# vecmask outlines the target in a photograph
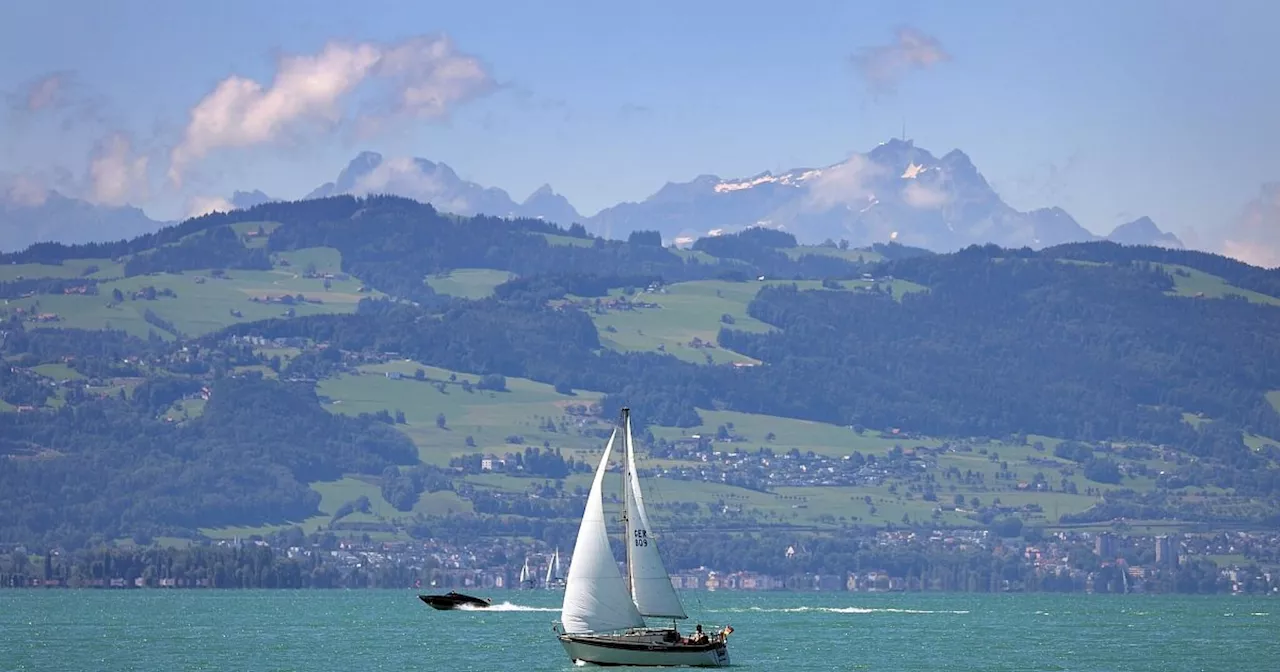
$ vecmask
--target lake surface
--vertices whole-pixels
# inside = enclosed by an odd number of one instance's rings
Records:
[[[192,670],[338,672],[435,670],[466,671],[565,671],[576,669],[555,639],[551,624],[558,618],[560,594],[540,591],[486,593],[498,606],[492,610],[438,612],[417,601],[415,591],[141,591],[0,590],[0,670],[51,672],[176,672]],[[734,625],[729,649],[735,669],[756,671],[861,670],[891,672],[921,670],[953,672],[1040,671],[1103,672],[1274,672],[1280,669],[1280,601],[1275,598],[1146,596],[787,593],[717,593],[684,593],[692,619],[710,626]]]

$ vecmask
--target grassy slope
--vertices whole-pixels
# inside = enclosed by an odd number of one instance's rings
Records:
[[[66,380],[77,380],[85,378],[82,374],[66,365],[61,363],[50,363],[36,366],[31,369],[42,376],[47,377],[59,382]]]
[[[764,285],[794,284],[803,289],[821,289],[820,281],[792,281],[738,282],[707,280],[681,283],[668,286],[665,292],[639,293],[632,300],[657,304],[660,308],[644,308],[633,310],[608,310],[602,313],[591,313],[603,343],[613,349],[623,351],[664,351],[687,361],[703,363],[709,354],[714,363],[755,362],[752,358],[714,346],[720,328],[728,326],[738,330],[764,332],[772,327],[747,315],[747,306]],[[921,285],[899,280],[893,283],[894,296],[900,298],[907,293],[926,290]],[[845,291],[859,291],[873,283],[859,281],[842,282]],[[715,347],[696,348],[689,345],[695,337]],[[733,321],[732,325],[720,321],[727,314]]]
[[[551,386],[522,379],[508,378],[506,393],[474,389],[469,393],[463,389],[462,382],[479,383],[479,376],[451,372],[406,361],[361,367],[359,375],[346,375],[320,382],[319,393],[331,399],[325,406],[332,412],[351,414],[403,410],[408,424],[400,426],[418,447],[421,460],[429,464],[446,465],[451,457],[475,452],[500,454],[523,449],[523,445],[541,446],[544,440],[568,449],[587,449],[599,443],[574,432],[550,432],[540,427],[549,417],[558,423],[566,419],[565,408],[570,405],[592,404],[600,399],[598,394],[580,392],[572,396],[557,394]],[[526,444],[507,444],[506,438],[514,435],[522,436]],[[412,376],[419,367],[425,371],[426,381],[416,381]],[[443,430],[436,425],[438,414],[445,415],[446,426]],[[387,378],[387,372],[399,372],[403,377],[398,380]],[[467,436],[473,437],[475,447],[466,446]],[[451,374],[456,376],[456,382],[448,381]]]
[[[1184,266],[1167,264],[1161,266],[1174,277],[1175,289],[1169,294],[1180,296],[1196,296],[1201,293],[1206,298],[1223,298],[1229,295],[1236,295],[1255,303],[1280,306],[1280,298],[1274,297],[1254,291],[1236,287],[1226,282],[1223,278]]]
[[[35,264],[14,264],[0,265],[0,282],[13,281],[22,278],[74,278],[85,277],[97,279],[119,277],[123,275],[123,265],[106,259],[84,259],[80,260],[70,260],[61,265]],[[97,266],[99,270],[90,274],[84,273],[91,266]]]
[[[538,382],[508,378],[509,393],[462,392],[460,383],[477,377],[456,373],[458,383],[447,383],[450,372],[426,366],[427,383],[410,379],[418,364],[401,362],[362,367],[362,374],[321,382],[321,393],[333,398],[327,406],[333,412],[353,413],[403,409],[409,424],[399,426],[415,441],[425,462],[443,464],[452,456],[473,452],[501,454],[545,441],[593,464],[599,457],[602,440],[579,433],[576,428],[550,433],[538,428],[546,418],[563,419],[564,405],[594,401],[597,395],[567,397]],[[908,495],[903,481],[894,493],[888,492],[893,480],[876,486],[780,488],[774,493],[760,493],[715,483],[652,479],[648,487],[656,507],[672,516],[670,505],[680,502],[698,503],[701,516],[712,515],[705,505],[720,502],[743,509],[742,513],[715,511],[717,516],[729,515],[747,524],[783,524],[824,527],[841,522],[899,524],[904,513],[913,521],[935,520],[960,525],[976,524],[952,511],[933,519],[934,503]],[[947,452],[929,467],[937,479],[939,502],[949,503],[958,493],[986,504],[998,497],[1005,506],[1039,503],[1044,513],[1029,519],[1051,524],[1062,514],[1081,512],[1097,501],[1094,497],[1053,492],[1018,492],[1007,489],[1017,480],[1029,481],[1040,470],[1056,489],[1063,477],[1054,469],[1028,464],[1028,458],[1049,459],[1056,441],[1042,437],[1028,437],[1045,445],[1042,453],[1032,447],[993,443],[974,447],[972,452]],[[940,446],[941,440],[926,438],[905,439],[869,430],[860,435],[848,428],[827,424],[725,411],[701,410],[705,425],[687,429],[654,427],[654,436],[670,439],[697,434],[714,435],[718,426],[731,424],[738,441],[716,444],[716,450],[753,452],[767,446],[780,455],[792,448],[840,458],[854,451],[885,456],[893,447]],[[474,485],[521,493],[542,480],[494,474],[466,477]],[[974,487],[958,485],[953,492],[941,473],[951,466],[984,475],[984,484]],[[589,486],[587,474],[576,474],[564,480],[566,489]],[[1152,479],[1128,479],[1125,485],[1141,490],[1154,486]],[[997,480],[1001,460],[1017,478],[1012,482]],[[1083,492],[1090,485],[1075,468],[1069,479]],[[526,444],[507,444],[506,435],[522,434]],[[436,413],[446,414],[447,430],[435,426]],[[386,371],[399,371],[405,378],[396,381],[385,376]],[[476,449],[464,445],[466,435],[475,437]],[[587,428],[605,428],[607,424],[594,420]],[[445,383],[445,394],[436,389],[437,383]],[[645,459],[641,468],[658,464]],[[870,495],[875,512],[864,501]],[[1150,464],[1149,469],[1170,465]]]
[[[358,293],[361,283],[355,278],[330,280],[330,289],[325,289],[323,279],[301,277],[308,262],[315,262],[319,273],[340,267],[341,261],[337,251],[330,248],[312,248],[279,256],[290,260],[290,267],[278,266],[270,271],[228,271],[225,279],[215,279],[206,271],[190,271],[180,274],[163,274],[125,278],[99,284],[99,295],[42,295],[12,301],[0,311],[21,307],[29,310],[38,303],[40,311],[57,313],[62,319],[42,326],[90,329],[115,328],[145,338],[150,330],[166,338],[170,336],[145,321],[143,315],[148,308],[189,336],[205,334],[238,322],[259,320],[282,315],[290,306],[274,303],[255,303],[250,299],[300,294],[323,302],[292,305],[296,315],[353,312],[360,299],[379,293]],[[177,298],[160,297],[153,301],[128,299],[129,294],[149,285],[158,289],[172,289]],[[127,297],[123,303],[112,305],[111,293],[117,288]],[[233,316],[231,310],[239,310],[242,317]]]
[[[359,476],[349,476],[337,481],[313,483],[311,487],[321,494],[320,514],[303,520],[278,525],[211,528],[201,528],[202,533],[213,538],[246,537],[255,534],[266,534],[296,525],[309,533],[329,525],[333,515],[344,503],[351,502],[362,496],[368,497],[371,504],[370,513],[355,512],[341,519],[338,523],[385,522],[419,513],[430,515],[443,515],[451,512],[458,513],[472,510],[469,503],[450,491],[424,494],[413,511],[408,513],[397,511],[382,498],[379,486],[372,478]]]
[[[798,259],[803,256],[812,254],[831,256],[859,263],[873,263],[883,260],[883,255],[868,249],[850,249],[844,250],[837,248],[822,246],[800,246],[783,250],[791,259]]]
[[[979,524],[963,516],[974,496],[985,506],[998,498],[1003,506],[1039,505],[1042,511],[1023,515],[1028,523],[1054,527],[1061,515],[1083,511],[1096,503],[1097,497],[1059,492],[1015,491],[1012,486],[1041,472],[1056,491],[1064,478],[1074,483],[1080,493],[1099,485],[1084,480],[1079,468],[1059,459],[1060,466],[1032,465],[1029,459],[1053,460],[1054,438],[1030,436],[1026,445],[985,442],[928,459],[928,472],[934,475],[938,503],[924,501],[919,493],[908,493],[907,482],[891,479],[877,485],[830,487],[781,487],[767,494],[716,483],[655,478],[646,480],[646,494],[662,527],[686,529],[711,516],[748,529],[781,525],[824,530],[848,523],[879,525],[901,524],[904,514],[910,521],[971,526]],[[594,419],[581,426],[564,412],[568,404],[586,404],[599,400],[596,394],[559,395],[548,385],[508,377],[508,392],[462,391],[461,381],[477,382],[477,377],[404,361],[361,367],[361,373],[320,382],[320,393],[330,398],[326,406],[331,412],[352,413],[402,409],[409,423],[397,426],[414,440],[424,463],[445,464],[451,456],[476,452],[501,454],[547,443],[594,465],[604,442],[583,432],[606,428],[608,424]],[[792,448],[840,458],[856,450],[866,455],[885,455],[894,447],[941,446],[940,439],[904,438],[869,430],[860,435],[847,427],[726,411],[700,410],[705,424],[692,429],[652,427],[655,437],[672,439],[697,433],[714,435],[718,426],[731,424],[736,442],[714,444],[723,453],[768,447],[780,455]],[[338,482],[313,484],[323,496],[322,515],[300,522],[307,530],[326,524],[336,507],[363,494],[375,503],[373,515],[355,514],[345,521],[404,519],[383,500],[373,482],[351,477]],[[472,485],[522,494],[545,479],[486,474],[465,477]],[[421,497],[413,512],[434,515],[469,511],[470,504],[451,493],[435,493]],[[984,475],[981,484],[964,485],[943,475],[950,468]],[[1123,463],[1143,464],[1154,474],[1174,466],[1157,459],[1141,461],[1113,455]],[[1168,531],[1180,525],[1171,521],[1131,522],[1135,529]],[[1153,477],[1126,478],[1122,486],[1142,491],[1155,487]],[[564,480],[566,490],[589,487],[588,474],[575,474]],[[938,504],[953,504],[957,493],[967,502],[960,512],[933,513]],[[209,532],[219,535],[261,533],[272,528],[239,528]],[[565,427],[553,433],[539,428],[549,418]],[[641,468],[680,463],[653,461],[641,453]],[[676,504],[697,504],[696,514],[677,513]],[[1012,480],[996,479],[1003,461],[1013,475]],[[521,434],[524,444],[506,443],[507,435]],[[446,415],[446,429],[436,427],[436,414]],[[411,379],[419,367],[425,371],[425,382]],[[1199,490],[1184,490],[1180,496],[1195,498]],[[390,370],[404,376],[399,381],[385,376]],[[468,434],[475,439],[475,448],[464,445]]]
[[[493,292],[494,288],[510,279],[513,275],[506,271],[487,269],[458,269],[450,272],[446,275],[428,277],[426,282],[435,292],[468,299],[480,299],[490,296]]]
[[[572,246],[581,247],[589,247],[593,245],[595,240],[563,235],[551,234],[540,234],[552,245]]]

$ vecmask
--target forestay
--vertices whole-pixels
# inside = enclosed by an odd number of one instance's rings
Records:
[[[662,562],[656,542],[652,535],[645,508],[636,467],[629,415],[626,420],[625,435],[626,470],[628,474],[626,486],[626,497],[627,525],[626,538],[629,545],[629,570],[632,596],[639,613],[647,617],[682,619],[687,617],[670,577]]]
[[[576,541],[567,577],[561,617],[562,628],[568,633],[605,632],[644,626],[644,620],[632,601],[610,548],[604,512],[602,491],[604,478],[617,432],[616,428],[608,441],[595,474]]]

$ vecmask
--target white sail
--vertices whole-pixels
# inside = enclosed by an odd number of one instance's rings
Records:
[[[594,477],[575,544],[567,579],[561,617],[561,625],[566,633],[604,632],[644,626],[644,620],[631,600],[609,544],[603,505],[603,481],[617,432],[616,428],[609,440]]]
[[[529,581],[530,577],[530,571],[528,566],[528,562],[527,557],[526,559],[520,573],[519,580],[520,584],[525,584]]]
[[[629,546],[629,572],[633,601],[642,616],[678,619],[688,618],[674,589],[670,576],[662,562],[655,539],[652,535],[644,504],[636,467],[629,414],[626,419],[625,436],[626,470],[629,475],[626,485],[627,539]]]
[[[558,548],[549,561],[545,581],[546,587],[552,587],[553,583],[560,579],[560,566]]]

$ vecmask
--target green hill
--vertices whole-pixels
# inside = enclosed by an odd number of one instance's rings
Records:
[[[538,220],[446,217],[407,199],[340,197],[209,215],[131,241],[77,246],[43,244],[0,258],[0,501],[0,542],[82,545],[129,536],[191,537],[262,533],[287,527],[381,536],[518,534],[568,542],[587,478],[619,407],[632,407],[663,519],[715,533],[917,525],[982,527],[1013,516],[1035,527],[1108,525],[1120,518],[1183,526],[1274,527],[1280,483],[1280,281],[1278,274],[1213,255],[1099,243],[1033,251],[975,247],[944,256],[892,245],[863,250],[798,246],[788,234],[757,229],[697,241],[691,250],[670,250],[643,233],[624,242],[598,239]]]

